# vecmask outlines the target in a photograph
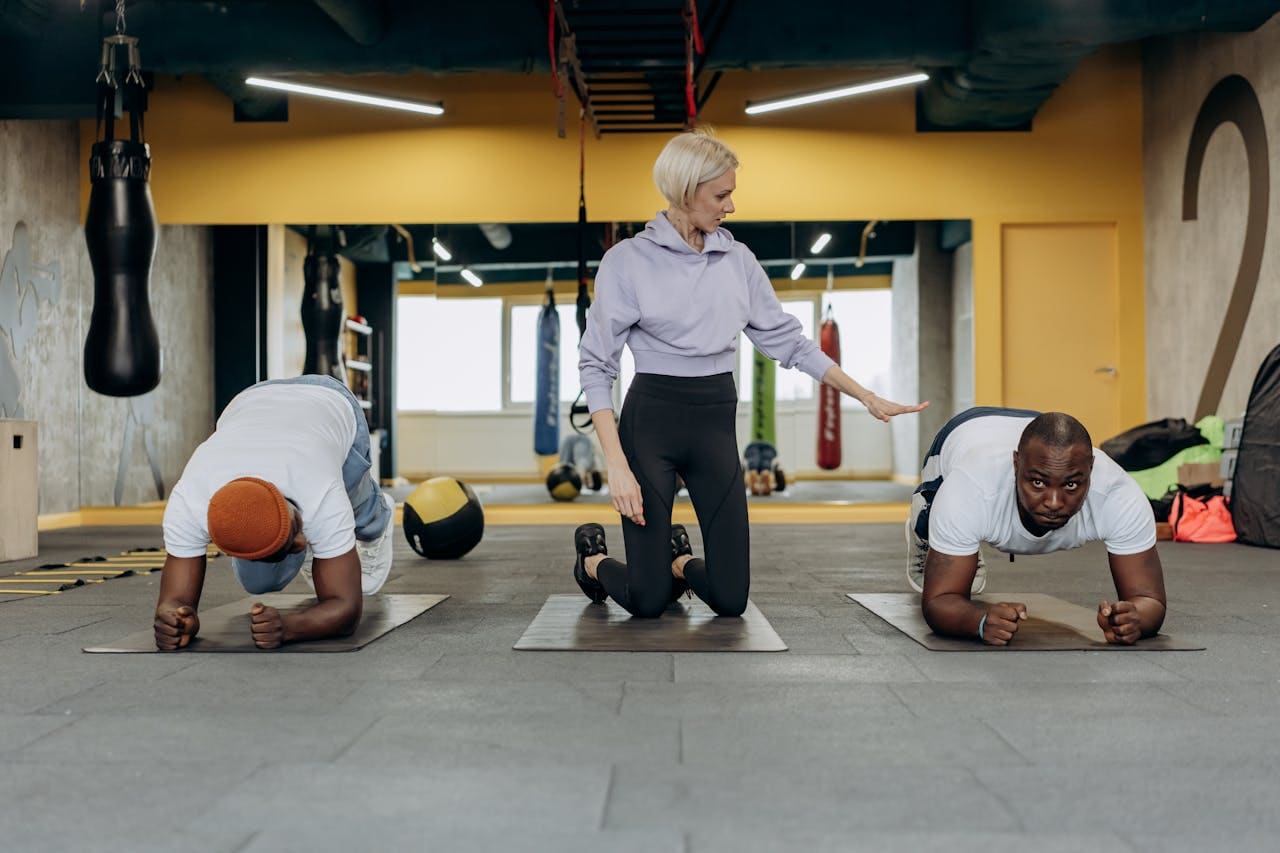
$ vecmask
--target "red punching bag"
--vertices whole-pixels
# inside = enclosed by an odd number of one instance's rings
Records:
[[[841,447],[841,424],[840,391],[824,384],[819,384],[817,463],[820,468],[830,470],[840,467],[842,454]],[[820,344],[822,351],[839,365],[841,358],[838,326],[833,318],[831,306],[828,306],[826,316],[820,328]]]

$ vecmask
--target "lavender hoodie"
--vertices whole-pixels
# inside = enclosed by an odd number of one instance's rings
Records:
[[[624,343],[632,350],[637,372],[690,377],[730,372],[735,368],[739,333],[744,331],[759,350],[786,368],[796,367],[818,381],[834,363],[814,342],[803,336],[800,322],[783,310],[767,276],[754,254],[723,227],[706,236],[702,253],[688,245],[661,211],[640,234],[617,244],[604,254],[595,281],[595,297],[580,346],[579,375],[590,412],[612,408],[611,389],[619,371],[619,360]]]

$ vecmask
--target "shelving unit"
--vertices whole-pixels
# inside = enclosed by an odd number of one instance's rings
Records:
[[[347,317],[344,324],[345,348],[345,366],[347,373],[347,383],[354,395],[358,398],[372,429],[376,426],[373,421],[373,386],[372,377],[374,368],[373,351],[373,328],[358,318]]]

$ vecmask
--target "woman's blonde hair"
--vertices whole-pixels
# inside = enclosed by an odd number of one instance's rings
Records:
[[[739,161],[731,149],[707,131],[701,129],[676,135],[666,145],[655,161],[653,173],[655,184],[669,203],[678,208],[687,208],[691,205],[698,185],[721,176],[727,171],[738,167]]]

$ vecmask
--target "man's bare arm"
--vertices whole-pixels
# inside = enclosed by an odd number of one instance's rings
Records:
[[[1098,623],[1108,641],[1114,643],[1131,643],[1140,638],[1155,636],[1162,625],[1166,610],[1166,597],[1161,564],[1155,546],[1143,552],[1129,555],[1108,554],[1111,573],[1120,600],[1114,603],[1105,601],[1099,605]]]
[[[977,637],[979,624],[987,610],[970,601],[970,589],[978,569],[978,555],[952,556],[930,549],[926,556],[924,589],[921,598],[922,610],[925,620],[936,633],[952,636]]]
[[[332,558],[315,558],[311,569],[318,603],[303,610],[282,614],[274,608],[256,602],[250,611],[251,630],[255,644],[260,648],[274,648],[287,643],[347,636],[354,632],[362,612],[361,570],[357,551],[353,548],[345,554]]]
[[[153,624],[157,648],[168,651],[184,648],[199,631],[199,621],[197,613],[206,571],[206,556],[188,557],[178,557],[167,555],[162,573],[157,605]]]
[[[988,606],[975,603],[970,599],[970,589],[978,569],[978,555],[950,556],[930,549],[926,558],[924,589],[922,595],[922,611],[926,621],[935,632],[942,635],[980,639],[987,644],[1005,645],[1012,639],[1021,621],[1028,617],[1024,603],[1002,602]]]

